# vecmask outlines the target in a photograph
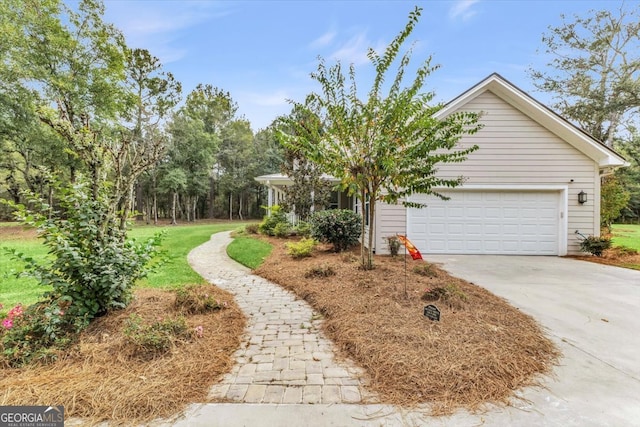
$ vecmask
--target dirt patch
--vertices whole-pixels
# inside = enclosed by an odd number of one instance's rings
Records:
[[[307,301],[325,317],[324,330],[342,352],[366,370],[373,390],[378,393],[383,402],[407,406],[428,403],[434,414],[447,414],[461,407],[479,411],[487,403],[507,403],[517,389],[535,384],[540,374],[549,374],[559,353],[534,320],[483,288],[450,276],[436,266],[402,257],[375,256],[375,270],[367,272],[359,268],[358,250],[335,255],[324,246],[311,258],[296,260],[287,255],[283,240],[269,239],[274,246],[273,252],[256,273],[289,289]],[[441,311],[441,321],[431,321],[423,316],[423,307],[431,302],[422,299],[424,294],[445,296],[447,289],[449,298],[433,302]]]
[[[35,239],[37,236],[37,230],[33,228],[29,227],[25,227],[18,225],[4,225],[0,227],[0,240],[5,241],[26,240]]]
[[[233,300],[232,295],[213,286],[207,286],[206,292],[218,301],[226,302],[226,308],[211,313],[185,316],[189,328],[202,327],[201,336],[175,346],[166,354],[148,360],[133,352],[123,333],[128,318],[134,313],[147,322],[182,315],[174,309],[175,294],[167,291],[140,289],[136,291],[136,299],[128,308],[96,320],[81,336],[77,345],[51,365],[21,369],[0,369],[0,405],[65,405],[65,417],[82,417],[91,425],[108,419],[111,425],[137,425],[158,418],[170,417],[181,411],[190,403],[206,401],[211,386],[234,365],[232,354],[239,346],[245,323],[245,318]]]

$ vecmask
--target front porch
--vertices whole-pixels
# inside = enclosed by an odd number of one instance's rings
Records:
[[[282,204],[286,199],[286,193],[285,188],[293,185],[293,181],[289,176],[278,173],[276,174],[263,175],[255,178],[255,180],[263,185],[267,188],[267,206],[270,210],[272,206]],[[331,190],[329,203],[326,209],[349,209],[354,210],[355,204],[355,197],[348,195],[346,191]],[[295,226],[299,220],[295,210],[287,213],[287,219]],[[324,174],[322,178],[337,186],[340,181],[338,179]],[[313,200],[313,191],[311,197]]]

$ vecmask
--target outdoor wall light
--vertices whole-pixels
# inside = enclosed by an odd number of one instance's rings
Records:
[[[581,205],[582,204],[586,203],[588,199],[587,198],[587,193],[583,192],[585,191],[580,191],[578,194],[578,201]]]

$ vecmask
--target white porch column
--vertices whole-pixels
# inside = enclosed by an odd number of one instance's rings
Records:
[[[268,190],[268,205],[269,211],[268,209],[268,214],[269,216],[271,212],[271,208],[273,204],[273,190],[270,185],[270,181],[266,181],[266,185]]]

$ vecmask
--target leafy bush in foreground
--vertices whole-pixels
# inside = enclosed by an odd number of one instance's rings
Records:
[[[50,286],[52,290],[44,294],[44,300],[26,309],[24,315],[2,338],[2,352],[10,364],[21,364],[36,359],[43,359],[49,348],[56,349],[75,339],[75,335],[87,326],[91,320],[112,310],[126,307],[132,298],[132,288],[136,281],[146,276],[150,269],[147,264],[156,255],[160,240],[160,233],[142,243],[127,239],[126,230],[120,227],[118,218],[105,191],[92,191],[87,180],[81,177],[76,182],[67,186],[53,183],[57,197],[55,210],[34,194],[30,194],[30,209],[22,205],[11,204],[16,210],[16,216],[22,223],[38,229],[39,235],[50,252],[47,260],[39,261],[14,250],[10,252],[14,258],[23,262],[25,266],[24,275],[34,277],[40,284]]]

